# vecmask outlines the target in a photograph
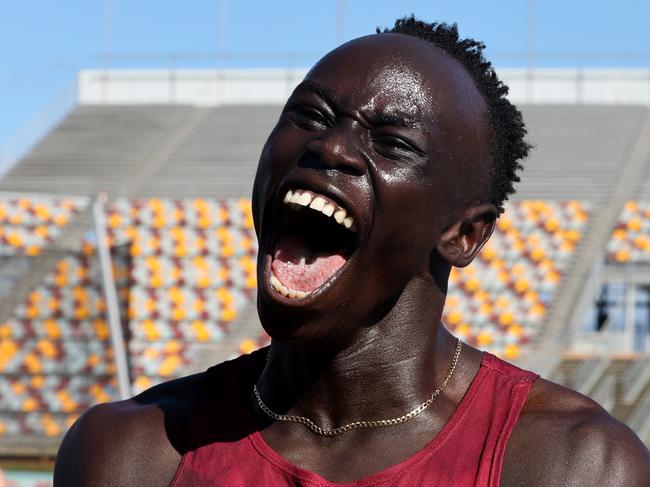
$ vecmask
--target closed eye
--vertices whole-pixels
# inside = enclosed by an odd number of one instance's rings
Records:
[[[328,117],[315,107],[307,105],[296,105],[287,107],[287,112],[292,123],[300,128],[313,131],[326,129],[331,125]]]
[[[375,150],[380,154],[389,158],[397,158],[403,155],[422,155],[422,150],[413,144],[400,137],[384,134],[373,136],[372,141],[375,147]]]

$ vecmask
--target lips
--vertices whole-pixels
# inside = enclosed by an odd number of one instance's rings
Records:
[[[271,253],[272,259],[268,278],[271,291],[286,298],[299,301],[306,298],[333,281],[347,263],[357,247],[357,226],[354,218],[349,210],[328,196],[311,190],[296,188],[284,193],[279,218],[279,232]]]

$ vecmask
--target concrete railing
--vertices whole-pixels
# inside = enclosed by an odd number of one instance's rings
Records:
[[[304,68],[254,69],[136,69],[84,70],[79,73],[79,104],[185,104],[211,106],[230,104],[282,104],[308,71]],[[504,68],[498,70],[499,75],[510,88],[510,99],[515,103],[538,104],[619,104],[650,105],[650,69],[543,68],[531,69]]]

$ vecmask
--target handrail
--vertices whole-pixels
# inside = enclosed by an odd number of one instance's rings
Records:
[[[118,300],[114,277],[106,227],[106,218],[103,207],[106,203],[106,194],[100,194],[93,206],[97,243],[97,248],[101,267],[102,281],[111,336],[111,340],[116,366],[120,399],[126,399],[131,396],[131,390],[125,344],[123,334]]]

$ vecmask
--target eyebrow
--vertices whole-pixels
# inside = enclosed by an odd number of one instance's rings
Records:
[[[305,80],[296,87],[295,91],[309,90],[315,93],[330,105],[334,108],[340,107],[340,102],[339,104],[338,98],[332,91],[317,83],[311,80]]]
[[[409,117],[401,116],[397,114],[383,113],[385,114],[377,114],[372,116],[368,116],[367,118],[370,124],[376,127],[381,126],[393,126],[410,129],[413,128],[421,129],[424,125],[421,121],[413,119]]]

